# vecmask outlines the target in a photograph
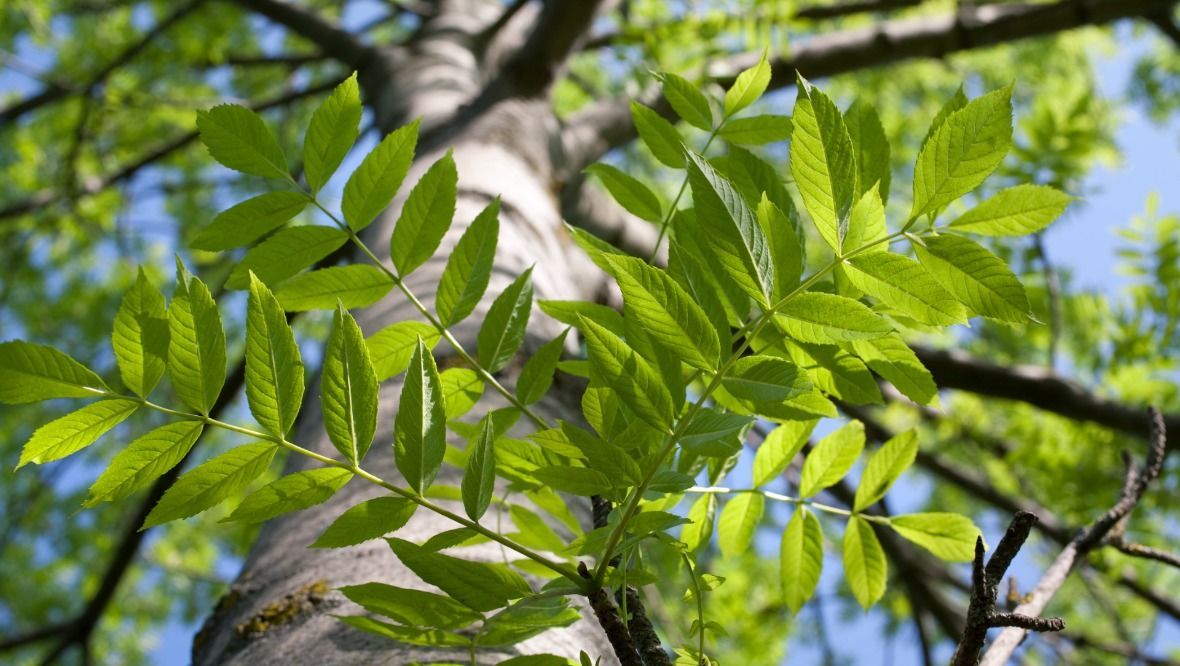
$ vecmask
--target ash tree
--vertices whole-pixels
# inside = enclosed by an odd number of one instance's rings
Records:
[[[203,618],[192,642],[192,663],[685,664],[780,663],[789,642],[833,658],[850,627],[826,625],[822,603],[873,614],[927,662],[1006,664],[1011,659],[1169,663],[1150,638],[1180,619],[1167,434],[1180,426],[1175,379],[1178,220],[1150,208],[1126,228],[1120,257],[1136,278],[1123,299],[1079,289],[1050,259],[1044,232],[1085,206],[1086,174],[1115,154],[1116,105],[1098,100],[1092,53],[1135,36],[1131,100],[1163,121],[1174,107],[1174,2],[1094,0],[958,5],[917,0],[803,4],[749,0],[735,7],[557,0],[310,3],[270,0],[6,4],[5,67],[38,82],[1,105],[4,283],[0,379],[5,454],[17,470],[4,476],[2,653],[22,663],[143,661],[162,616]],[[1021,551],[1038,580],[1017,579],[1009,569]]]

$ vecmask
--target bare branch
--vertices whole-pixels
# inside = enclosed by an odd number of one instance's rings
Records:
[[[1063,0],[1050,4],[993,4],[963,9],[953,14],[887,21],[871,27],[823,34],[803,42],[790,53],[773,59],[772,89],[795,84],[795,71],[814,79],[921,58],[942,58],[955,53],[1064,31],[1090,25],[1101,25],[1121,19],[1152,16],[1171,11],[1177,0]],[[573,172],[596,160],[609,149],[623,145],[636,137],[627,111],[631,96],[599,101],[576,115],[571,128],[594,121],[595,127],[590,132],[613,138],[595,150],[588,150],[579,155],[581,162],[569,164],[567,168]],[[710,71],[710,78],[723,85],[731,84],[738,72],[757,61],[759,54],[744,54],[720,63]],[[670,115],[672,111],[652,93],[646,97],[662,113]]]
[[[1099,397],[1072,381],[1062,378],[1043,368],[1027,366],[1008,367],[985,362],[962,352],[914,346],[915,353],[932,374],[939,387],[963,390],[978,394],[1018,401],[1079,421],[1088,421],[1132,435],[1145,437],[1150,434],[1149,426],[1142,417],[1142,409]],[[1180,432],[1180,414],[1167,414],[1162,417],[1166,429]]]
[[[359,41],[352,33],[336,25],[327,19],[309,10],[281,0],[231,0],[242,7],[259,14],[285,27],[315,44],[328,55],[355,70],[361,70],[373,53],[373,49]]]
[[[821,5],[802,8],[795,12],[794,19],[821,20],[850,16],[864,13],[885,12],[914,7],[921,5],[925,0],[855,0],[833,5]]]
[[[1039,616],[1078,562],[1089,552],[1101,544],[1111,530],[1131,512],[1141,499],[1149,484],[1159,475],[1166,452],[1166,428],[1164,418],[1158,410],[1149,408],[1150,435],[1148,452],[1145,467],[1140,472],[1133,464],[1128,465],[1125,485],[1118,501],[1089,527],[1081,531],[1061,552],[1023,603],[1015,609],[1015,614],[1035,617]],[[1015,624],[1002,632],[990,646],[980,662],[982,666],[1000,666],[1007,663],[1027,633],[1029,627]]]
[[[952,660],[952,666],[974,666],[982,649],[989,629],[995,627],[1020,627],[1034,631],[1061,631],[1064,627],[1064,622],[1058,618],[1040,618],[997,610],[997,600],[999,584],[1011,563],[1027,539],[1037,519],[1032,513],[1021,512],[1016,514],[993,554],[985,566],[983,557],[984,549],[982,537],[977,537],[973,565],[972,586],[966,624]]]

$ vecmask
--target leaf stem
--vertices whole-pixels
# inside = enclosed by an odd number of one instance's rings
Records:
[[[343,469],[437,514],[476,532],[526,557],[576,583],[581,589],[586,590],[586,581],[569,565],[551,560],[528,548],[496,532],[440,506],[411,490],[399,487],[365,470],[358,465],[337,460],[308,449],[275,435],[230,423],[204,415],[182,412],[164,407],[144,399],[127,396],[118,396],[137,401],[149,408],[188,420],[194,420],[252,438],[270,442],[288,450],[317,461],[327,466]]]
[[[688,185],[688,174],[686,173],[684,178],[677,193],[672,201],[666,214],[660,225],[658,235],[651,255],[648,259],[648,263],[652,263],[658,254],[660,246],[666,234],[672,218],[677,209],[677,206],[685,191]],[[728,118],[727,116],[710,133],[701,151],[702,154],[707,151]]]
[[[538,428],[548,428],[552,426],[520,400],[514,393],[505,387],[471,355],[453,335],[406,285],[399,275],[388,268],[356,234],[349,226],[327,209],[313,197],[311,202],[343,231],[347,233],[351,241],[376,267],[387,275],[410,302],[442,336],[460,358],[487,384],[491,386],[532,421]]]
[[[888,525],[890,522],[888,517],[857,513],[841,508],[817,502],[813,500],[781,494],[756,488],[742,488],[738,489],[718,486],[695,486],[685,490],[686,493],[701,494],[738,494],[742,493],[759,494],[770,500],[811,507],[816,510],[846,517],[858,516],[872,522]]]

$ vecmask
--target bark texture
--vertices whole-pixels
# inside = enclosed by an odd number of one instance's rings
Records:
[[[439,3],[439,13],[421,29],[417,40],[403,48],[380,51],[365,62],[360,74],[366,103],[386,133],[415,116],[424,121],[416,162],[392,208],[366,231],[366,243],[386,262],[389,257],[388,241],[402,202],[421,172],[451,148],[460,176],[455,222],[435,257],[405,280],[411,290],[432,309],[434,294],[451,248],[472,219],[497,195],[501,198],[499,250],[487,297],[473,315],[452,330],[459,342],[474,353],[476,335],[491,298],[531,265],[536,298],[593,299],[602,280],[565,234],[552,172],[558,124],[545,97],[500,94],[477,111],[466,107],[482,92],[485,74],[476,51],[481,30],[497,19],[499,4],[474,0]],[[344,585],[380,581],[403,587],[429,588],[399,562],[382,539],[343,549],[311,550],[306,547],[347,507],[381,494],[380,489],[356,479],[325,504],[272,521],[263,528],[236,582],[194,642],[193,664],[391,664],[469,661],[466,651],[397,646],[387,640],[354,630],[331,616],[363,612],[333,589]],[[567,629],[548,632],[507,650],[479,655],[479,664],[494,664],[515,654],[548,652],[575,658],[583,649],[606,664],[616,664],[605,636],[587,611],[582,620]],[[392,455],[393,425],[402,382],[398,378],[383,384],[377,435],[364,467],[388,480],[400,479]],[[380,303],[354,314],[367,335],[398,321],[421,319],[413,306],[396,291]],[[327,455],[336,454],[322,427],[317,381],[313,379],[294,441]],[[418,542],[457,525],[421,509],[397,535]],[[526,352],[558,334],[562,328],[535,310],[525,343]],[[472,559],[500,562],[515,555],[490,543],[447,552]],[[578,419],[577,403],[548,396],[536,410],[549,418]],[[473,420],[507,403],[489,389],[468,417]],[[435,484],[459,485],[461,471],[445,466]],[[287,472],[308,468],[309,460],[294,456]],[[452,354],[443,343],[434,351],[441,360]],[[502,378],[510,386],[516,369],[509,367]],[[580,507],[589,527],[588,508]],[[494,508],[484,521],[495,521]],[[461,505],[447,506],[461,515]]]

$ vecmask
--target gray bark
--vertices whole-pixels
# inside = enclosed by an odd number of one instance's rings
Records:
[[[490,300],[524,269],[532,265],[536,298],[593,299],[602,280],[565,234],[552,175],[558,124],[546,99],[503,95],[474,114],[460,110],[482,91],[487,75],[472,48],[476,34],[498,16],[495,2],[439,2],[440,12],[411,46],[382,52],[360,72],[366,101],[385,132],[414,117],[423,118],[423,136],[415,165],[392,208],[365,233],[367,243],[386,262],[389,238],[403,198],[425,169],[451,147],[461,179],[454,225],[436,256],[405,281],[430,308],[449,252],[467,225],[496,195],[502,198],[499,253],[487,297],[474,314],[452,331],[463,346],[474,352],[476,334]],[[326,504],[272,521],[263,528],[236,582],[194,643],[194,664],[340,664],[468,661],[467,652],[402,646],[352,629],[330,616],[363,612],[337,592],[321,589],[372,581],[431,590],[399,562],[382,539],[345,549],[313,550],[306,548],[344,509],[382,493],[379,488],[355,479]],[[615,663],[601,630],[587,612],[581,621],[567,629],[550,631],[515,647],[513,651],[481,654],[479,664],[493,664],[514,654],[549,652],[576,658],[581,649],[609,664]],[[392,458],[392,430],[402,383],[396,379],[383,385],[377,435],[364,467],[394,482],[400,478]],[[395,322],[421,318],[412,305],[395,291],[386,300],[354,314],[367,335]],[[313,380],[294,442],[328,455],[336,454],[322,429],[317,380]],[[456,525],[421,508],[397,536],[418,542]],[[259,635],[245,636],[237,627],[265,615],[264,609],[274,604],[295,609],[292,619],[269,627]],[[526,352],[561,332],[559,325],[534,311],[525,345]],[[548,418],[578,419],[576,401],[548,396],[536,410]],[[515,555],[492,543],[447,552],[485,561],[502,561]],[[489,388],[469,419],[507,404]],[[458,485],[461,471],[445,467],[436,483]],[[316,465],[293,455],[288,472]],[[435,356],[446,357],[451,352],[440,344]],[[484,520],[494,525],[494,508]],[[511,369],[503,380],[511,386]]]

